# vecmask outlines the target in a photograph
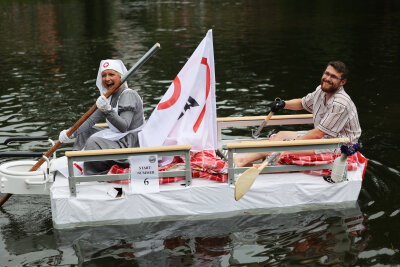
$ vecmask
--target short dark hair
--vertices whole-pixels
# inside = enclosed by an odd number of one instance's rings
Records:
[[[327,66],[331,66],[337,71],[342,74],[342,75],[341,79],[343,80],[348,78],[349,72],[348,68],[346,66],[343,62],[339,61],[330,61]]]

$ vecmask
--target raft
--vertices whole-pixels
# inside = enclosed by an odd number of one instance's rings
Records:
[[[50,196],[53,223],[55,228],[69,228],[90,225],[102,225],[135,223],[149,221],[191,219],[199,219],[218,216],[224,217],[244,214],[261,210],[266,212],[277,213],[281,211],[323,208],[331,208],[339,204],[353,206],[355,205],[359,195],[366,166],[366,161],[357,162],[358,168],[347,172],[345,181],[338,183],[331,183],[322,177],[304,173],[304,171],[331,169],[333,164],[326,164],[313,166],[279,165],[265,167],[247,193],[237,202],[234,197],[236,178],[248,168],[235,168],[232,156],[237,153],[270,152],[336,148],[348,142],[347,138],[283,141],[271,141],[264,139],[252,140],[229,137],[223,134],[225,128],[259,126],[266,116],[257,117],[225,118],[218,118],[217,122],[219,150],[226,152],[228,159],[227,178],[226,183],[192,177],[190,162],[190,145],[118,149],[93,151],[69,151],[62,157],[48,160],[42,176],[36,173],[40,177],[34,186],[31,178],[5,175],[8,169],[1,164],[0,171],[0,193],[28,194],[31,188],[36,195],[39,191]],[[173,183],[159,184],[156,191],[148,192],[140,192],[132,181],[126,184],[114,182],[132,179],[129,173],[87,176],[78,174],[75,167],[77,162],[106,160],[127,159],[132,156],[153,156],[164,157],[179,156],[185,159],[185,170],[166,170],[158,172],[158,178],[173,177],[182,177],[183,179]],[[312,114],[272,116],[267,125],[303,125],[312,124]]]

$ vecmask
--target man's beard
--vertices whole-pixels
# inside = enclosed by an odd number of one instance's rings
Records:
[[[334,93],[341,87],[340,82],[336,84],[332,82],[325,80],[327,79],[322,78],[321,81],[321,87],[322,91],[326,92],[327,93]]]

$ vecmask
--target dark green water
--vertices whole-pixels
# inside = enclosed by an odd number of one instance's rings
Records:
[[[397,157],[400,110],[397,99],[400,81],[400,1],[295,1],[291,0],[237,1],[70,1],[0,1],[0,141],[10,136],[48,136],[57,140],[59,131],[70,126],[93,105],[98,94],[95,82],[99,61],[106,58],[121,58],[130,68],[154,43],[159,42],[163,48],[128,82],[144,98],[145,114],[147,118],[176,75],[209,29],[213,29],[217,92],[217,112],[219,117],[264,115],[269,111],[266,105],[277,96],[286,99],[302,97],[318,85],[322,71],[329,60],[340,59],[350,67],[351,74],[346,90],[357,104],[362,130],[363,153],[370,159],[357,209],[334,211],[312,211],[289,214],[254,216],[197,222],[161,223],[79,230],[61,233],[52,228],[49,197],[13,196],[0,210],[0,266],[66,266],[73,265],[96,266],[194,266],[238,266],[242,264],[319,266],[324,265],[348,266],[400,265],[400,194],[400,161]],[[0,151],[19,150],[47,151],[48,146],[39,142],[20,145],[0,146]],[[224,133],[234,136],[249,136],[248,129]],[[363,231],[355,231],[349,221],[353,221]],[[58,155],[71,148],[63,145]]]

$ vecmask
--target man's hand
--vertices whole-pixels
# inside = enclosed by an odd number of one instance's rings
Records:
[[[275,113],[284,108],[286,104],[285,101],[280,99],[281,98],[276,98],[270,105],[271,112]]]

